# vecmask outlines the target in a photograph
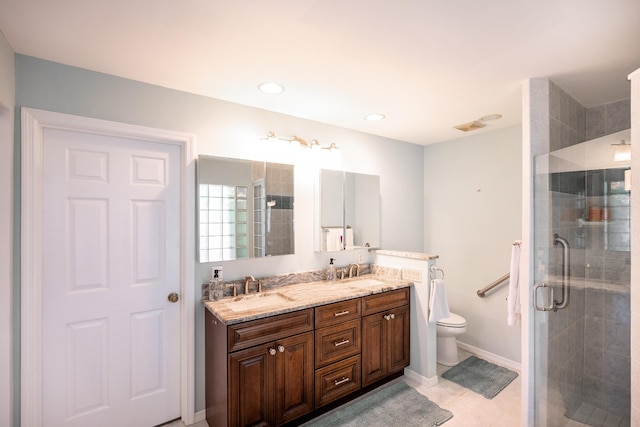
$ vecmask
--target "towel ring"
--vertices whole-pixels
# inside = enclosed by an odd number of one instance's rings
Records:
[[[444,279],[444,273],[443,269],[439,268],[438,268],[434,265],[433,264],[430,268],[430,271],[434,273],[436,273],[432,276],[430,273],[430,279],[432,280],[436,280],[437,278],[437,272],[440,272],[442,275],[441,279]]]

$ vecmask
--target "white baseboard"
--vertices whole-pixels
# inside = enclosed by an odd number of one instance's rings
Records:
[[[487,351],[465,343],[459,341],[458,339],[457,343],[459,348],[463,350],[471,353],[482,358],[497,364],[516,371],[521,372],[521,364],[493,353]]]
[[[207,420],[206,419],[206,410],[202,410],[195,413],[195,423],[196,423]]]
[[[436,385],[438,382],[438,376],[430,377],[432,378],[425,377],[412,370],[408,368],[404,368],[404,375],[408,378],[422,385],[429,387]]]

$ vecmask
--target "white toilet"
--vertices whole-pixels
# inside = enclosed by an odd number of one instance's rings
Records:
[[[450,311],[449,317],[436,321],[437,348],[437,363],[447,366],[453,366],[459,363],[458,352],[456,338],[457,336],[465,333],[467,329],[467,322],[463,317]]]

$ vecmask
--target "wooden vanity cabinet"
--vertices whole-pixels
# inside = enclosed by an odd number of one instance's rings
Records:
[[[316,328],[315,335],[315,402],[317,408],[360,389],[361,385],[361,298],[348,300],[317,307],[315,309]]]
[[[410,287],[395,290],[230,325],[220,322],[209,310],[205,310],[206,415],[209,426],[278,426],[295,420],[305,415],[308,420],[317,408],[320,413],[327,404],[343,397],[356,396],[361,389],[400,371],[409,364],[409,315]]]
[[[227,326],[218,321],[210,312],[206,311],[206,381],[207,421],[210,426],[276,426],[286,423],[314,410],[314,361],[313,308]]]
[[[410,364],[410,311],[409,307],[410,295],[410,288],[403,288],[398,290],[386,292],[369,296],[363,298],[362,339],[362,386],[364,387],[373,383],[401,370]]]

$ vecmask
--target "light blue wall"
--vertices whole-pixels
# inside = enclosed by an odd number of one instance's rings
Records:
[[[254,260],[221,262],[226,280],[239,278],[249,274],[257,276],[321,269],[327,266],[329,255],[315,253],[313,244],[314,186],[320,167],[333,167],[355,172],[380,175],[381,189],[381,240],[383,248],[423,252],[423,147],[284,115],[120,78],[16,54],[16,106],[40,109],[196,134],[198,154],[293,163],[295,167],[295,208],[296,230],[295,255]],[[260,137],[266,135],[268,130],[283,136],[297,135],[307,140],[317,139],[325,145],[334,142],[341,147],[339,161],[323,161],[303,155],[293,154],[283,157],[279,152],[256,149]],[[196,304],[196,410],[204,409],[204,313],[202,305]],[[206,281],[210,264],[196,264],[196,291]],[[338,266],[356,262],[358,253],[337,255]],[[14,292],[19,295],[19,277],[14,277]],[[16,218],[14,231],[19,238],[19,222]],[[20,134],[16,132],[15,145],[19,149]],[[19,170],[14,175],[19,190]],[[364,251],[365,261],[371,260],[370,254]],[[19,325],[14,325],[14,333],[19,334]],[[20,372],[15,363],[14,373]],[[13,253],[18,258],[19,248]]]
[[[518,125],[503,129],[481,133],[425,147],[425,252],[439,254],[438,266],[444,269],[451,310],[467,319],[467,333],[460,337],[459,341],[520,364],[520,326],[507,326],[506,298],[508,283],[481,298],[476,295],[477,291],[509,272],[512,242],[522,238],[521,224],[522,200],[521,177],[522,127]]]

